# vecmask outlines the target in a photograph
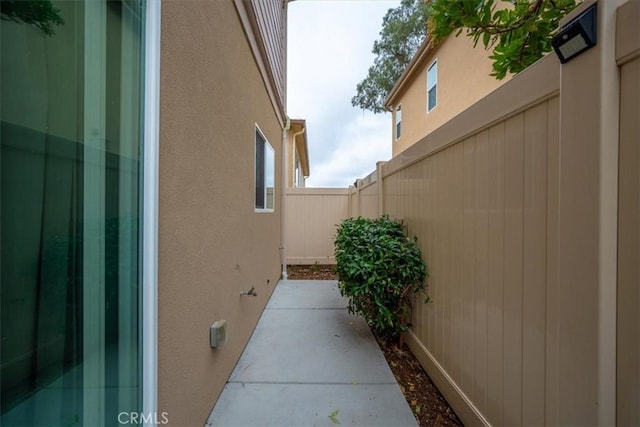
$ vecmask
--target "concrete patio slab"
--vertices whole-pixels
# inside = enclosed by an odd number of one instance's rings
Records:
[[[416,426],[416,422],[396,384],[360,385],[306,384],[252,384],[228,383],[213,413],[207,422],[207,426],[289,426],[294,427],[321,426],[325,427],[334,425],[329,416],[336,411],[335,419],[343,426],[389,427],[394,426]]]
[[[317,309],[340,308],[346,308],[346,302],[341,296],[339,292],[337,281],[305,280],[288,280],[279,282],[267,306],[267,309]]]
[[[336,281],[280,281],[277,286],[247,346],[207,421],[207,426],[330,426],[334,423],[328,416],[337,410],[336,420],[343,425],[382,426],[417,426],[416,421],[397,383],[365,321],[361,318],[348,314],[345,300],[340,296]]]
[[[303,310],[272,310],[264,312],[250,342],[231,376],[229,381],[248,382],[336,383],[383,383],[396,382],[364,319],[348,314],[345,309]]]

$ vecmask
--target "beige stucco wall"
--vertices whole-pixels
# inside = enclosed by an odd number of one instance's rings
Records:
[[[248,339],[280,275],[280,166],[281,129],[232,1],[174,1],[162,2],[159,212],[159,236],[158,403],[160,412],[167,412],[170,424],[176,426],[203,425]],[[254,159],[256,122],[276,151],[276,205],[274,213],[254,213]],[[217,319],[226,319],[228,327],[228,343],[223,349],[209,348],[209,326]],[[258,297],[240,296],[240,292],[255,286]]]
[[[393,155],[397,155],[432,131],[446,122],[508,80],[509,76],[500,81],[489,75],[492,70],[489,57],[490,52],[485,50],[480,43],[473,49],[473,40],[461,34],[459,37],[451,36],[429,52],[418,66],[418,71],[410,77],[405,88],[401,90],[393,103],[392,125]],[[427,68],[437,59],[437,106],[427,114],[426,98]],[[398,105],[402,105],[402,137],[395,140],[395,110]]]

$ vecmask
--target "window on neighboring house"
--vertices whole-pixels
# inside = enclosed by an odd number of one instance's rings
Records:
[[[274,149],[256,126],[255,141],[255,200],[255,207],[256,211],[273,212],[274,208],[275,188],[275,156]]]
[[[435,108],[437,104],[437,61],[434,61],[431,66],[427,70],[427,112],[429,112]]]
[[[398,106],[395,112],[395,129],[396,139],[398,139],[401,137],[402,129],[402,113],[401,106]]]
[[[301,176],[299,159],[297,154],[296,152],[296,156],[294,164],[294,187],[298,188],[299,187],[300,187]]]

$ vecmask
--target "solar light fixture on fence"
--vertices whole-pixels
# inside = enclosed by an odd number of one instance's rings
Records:
[[[578,16],[562,27],[558,34],[552,38],[552,45],[562,65],[597,44],[597,14],[596,3],[595,3]]]

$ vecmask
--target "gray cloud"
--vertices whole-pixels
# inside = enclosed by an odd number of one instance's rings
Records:
[[[308,182],[308,186],[345,186],[374,170],[376,161],[389,159],[391,152],[391,124],[389,115],[373,115],[351,106],[350,101],[355,92],[355,86],[365,75],[373,60],[371,49],[381,29],[382,18],[389,8],[396,7],[400,1],[374,0],[369,1],[325,0],[321,1],[299,1],[289,4],[288,51],[288,113],[291,118],[306,118],[311,166],[311,177]]]

